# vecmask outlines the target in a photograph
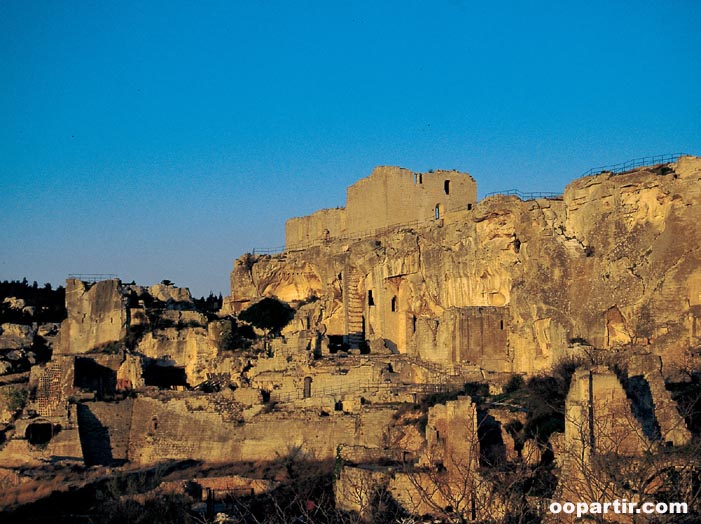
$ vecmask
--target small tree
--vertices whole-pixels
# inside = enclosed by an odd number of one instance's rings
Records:
[[[266,297],[240,313],[238,318],[253,325],[255,327],[264,330],[267,338],[270,334],[276,334],[290,322],[294,315],[294,311],[289,305],[274,298],[268,298]]]

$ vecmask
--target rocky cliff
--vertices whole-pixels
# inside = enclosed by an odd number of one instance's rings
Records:
[[[317,297],[322,303],[319,330],[328,336],[345,337],[345,342],[380,340],[386,348],[446,364],[475,363],[488,370],[531,373],[546,368],[570,352],[574,343],[614,350],[651,352],[662,357],[666,375],[691,366],[701,343],[701,249],[697,240],[701,237],[701,158],[682,157],[676,163],[646,167],[620,174],[604,173],[579,179],[569,184],[561,198],[522,200],[514,196],[494,196],[433,221],[397,227],[371,238],[328,240],[303,250],[263,256],[246,255],[235,262],[231,278],[232,295],[227,300],[228,311],[237,311],[266,296],[294,303]]]

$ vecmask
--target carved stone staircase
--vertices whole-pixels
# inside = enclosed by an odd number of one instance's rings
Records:
[[[360,281],[362,276],[360,272],[357,268],[347,265],[343,273],[343,297],[347,338],[347,342],[351,348],[359,348],[365,339],[363,316],[364,308],[364,293],[359,289]]]

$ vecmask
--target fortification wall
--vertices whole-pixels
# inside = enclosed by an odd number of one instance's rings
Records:
[[[79,404],[77,413],[80,438],[83,454],[86,465],[110,465],[128,460],[128,447],[134,403],[134,399],[128,399],[118,403],[96,402]]]
[[[319,460],[333,459],[338,444],[356,444],[360,442],[367,446],[380,447],[383,433],[377,426],[388,423],[390,415],[378,417],[373,411],[356,416],[347,414],[319,418],[317,412],[292,414],[273,413],[268,415],[260,415],[245,424],[224,421],[220,414],[212,411],[194,409],[184,400],[171,400],[166,402],[149,398],[139,398],[134,401],[133,415],[129,433],[128,456],[130,461],[142,464],[151,464],[168,459],[192,459],[210,462],[244,460],[275,460],[297,446],[303,446],[305,451]],[[101,422],[109,426],[118,423],[114,418]],[[365,427],[366,433],[361,433],[359,428]]]
[[[292,218],[286,222],[286,248],[318,242],[328,238],[359,235],[392,225],[429,220],[436,217],[442,218],[448,212],[475,204],[477,200],[476,182],[469,174],[453,171],[440,170],[429,173],[416,173],[399,167],[381,166],[374,169],[370,176],[362,179],[347,188],[346,208],[323,209],[308,216]]]
[[[346,214],[344,208],[333,208],[331,209],[322,209],[308,216],[291,218],[286,223],[286,246],[288,249],[296,246],[303,245],[323,240],[327,237],[338,237],[346,234]]]
[[[358,181],[347,189],[347,234],[354,234],[385,227],[389,225],[428,220],[436,216],[436,207],[440,218],[449,210],[475,203],[477,198],[476,182],[469,174],[452,171],[436,171],[432,173],[416,173],[399,167],[381,166],[374,169],[371,175]]]

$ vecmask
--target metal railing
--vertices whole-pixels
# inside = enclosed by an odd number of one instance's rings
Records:
[[[93,283],[105,280],[117,279],[119,277],[115,274],[78,274],[72,273],[68,275],[68,278],[80,280],[87,283]]]
[[[562,193],[548,192],[522,192],[516,189],[508,189],[510,190],[497,191],[488,193],[485,198],[498,195],[515,196],[524,201],[538,199],[562,199]]]
[[[587,176],[606,172],[610,172],[615,174],[625,172],[636,168],[673,162],[676,162],[681,156],[685,156],[687,153],[675,153],[671,154],[666,154],[643,157],[605,166],[595,167],[588,170],[581,176]]]

